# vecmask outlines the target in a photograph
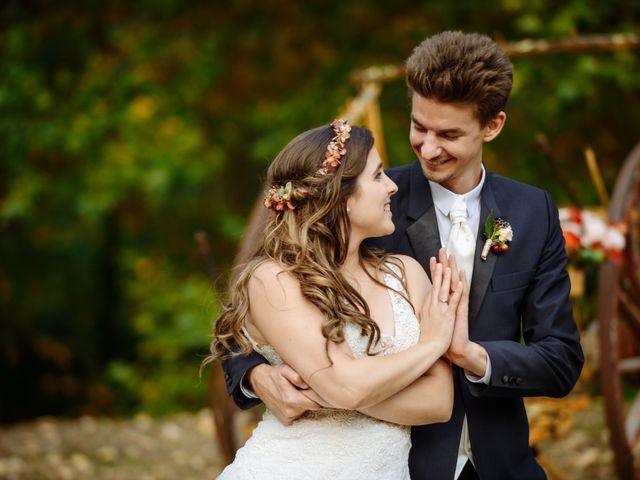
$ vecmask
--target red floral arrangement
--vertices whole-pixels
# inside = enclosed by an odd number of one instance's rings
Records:
[[[587,210],[581,210],[576,207],[559,208],[559,217],[569,259],[576,262],[599,263],[609,257],[617,263],[621,262],[626,242],[625,238],[626,228],[624,224],[615,222],[606,222],[595,211]]]

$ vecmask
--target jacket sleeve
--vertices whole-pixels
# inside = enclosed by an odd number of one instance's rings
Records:
[[[548,230],[534,276],[524,295],[521,313],[523,343],[509,340],[487,341],[478,342],[487,350],[492,366],[492,372],[489,385],[467,383],[474,396],[489,396],[512,397],[535,396],[563,397],[569,393],[579,377],[584,360],[578,332],[572,313],[572,307],[569,299],[570,283],[566,268],[567,260],[563,236],[558,217],[558,212],[549,195],[545,192]]]
[[[237,406],[242,409],[248,409],[260,404],[261,400],[257,398],[250,398],[244,395],[240,387],[241,382],[248,371],[252,368],[258,365],[268,363],[267,360],[256,352],[253,352],[247,355],[234,355],[226,359],[222,363],[224,377],[228,392],[232,397]]]

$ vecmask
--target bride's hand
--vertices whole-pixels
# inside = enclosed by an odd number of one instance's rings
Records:
[[[432,284],[432,289],[422,309],[421,315],[420,342],[434,342],[441,347],[443,353],[448,349],[452,338],[456,311],[462,292],[462,284],[458,281],[451,294],[451,269],[446,264],[438,263],[433,256],[430,260],[430,265]]]
[[[451,278],[452,280],[450,285],[451,293],[457,288],[459,284],[456,280],[460,279],[460,275],[454,255],[448,255],[445,249],[441,248],[438,253],[438,262],[444,265],[444,266],[448,266],[451,270]]]

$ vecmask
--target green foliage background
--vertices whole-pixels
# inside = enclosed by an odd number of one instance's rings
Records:
[[[205,382],[198,379],[198,364],[207,347],[211,320],[215,317],[217,298],[194,244],[194,234],[201,229],[209,234],[218,271],[228,270],[268,162],[295,133],[329,121],[356,90],[347,80],[352,71],[373,65],[402,62],[421,39],[446,28],[483,32],[500,41],[561,38],[579,34],[638,32],[640,5],[637,1],[542,0],[349,2],[232,0],[228,2],[165,0],[85,2],[8,0],[0,9],[0,377],[0,421],[12,421],[44,414],[127,413],[141,409],[157,414],[203,406]],[[640,85],[639,50],[522,57],[514,60],[516,78],[504,133],[485,150],[488,168],[550,190],[559,203],[568,203],[567,184],[577,191],[585,205],[598,202],[583,162],[583,147],[594,147],[610,188],[627,153],[638,140]],[[390,163],[403,164],[413,160],[408,143],[408,99],[402,81],[386,85],[381,100]],[[544,132],[567,179],[564,185],[535,144],[536,134]]]

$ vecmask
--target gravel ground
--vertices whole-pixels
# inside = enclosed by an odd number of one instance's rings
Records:
[[[0,480],[82,480],[86,479],[105,480],[150,480],[177,479],[184,480],[214,478],[223,466],[218,454],[209,412],[204,410],[196,414],[182,414],[156,421],[143,413],[128,421],[86,417],[75,420],[44,418],[31,422],[0,429]]]
[[[74,420],[44,418],[22,424],[0,428],[0,480],[115,480],[212,479],[223,469],[222,461],[218,453],[211,420],[207,410],[194,414],[182,414],[160,420],[141,414],[129,421],[87,417]],[[601,401],[594,400],[590,408],[577,414],[572,428],[559,438],[545,440],[538,444],[542,462],[547,465],[551,480],[571,480],[575,479],[604,480],[615,479],[612,466],[613,454],[607,444],[607,432],[603,425]]]

